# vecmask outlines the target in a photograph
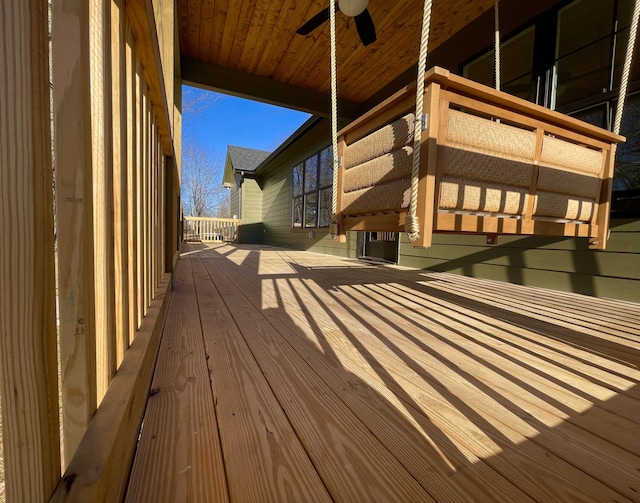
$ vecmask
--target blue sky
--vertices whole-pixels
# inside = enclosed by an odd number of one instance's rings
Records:
[[[228,145],[232,145],[269,151],[273,151],[310,117],[309,114],[227,95],[214,94],[213,103],[194,115],[185,114],[183,118],[183,142],[190,138],[209,150],[224,162]],[[211,93],[208,91],[185,87],[183,92],[194,94]]]

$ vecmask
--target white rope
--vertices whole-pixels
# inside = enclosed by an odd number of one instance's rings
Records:
[[[418,60],[418,71],[416,85],[416,107],[414,129],[413,162],[411,186],[411,195],[409,212],[406,219],[405,228],[410,242],[416,242],[419,238],[419,219],[417,213],[419,175],[420,159],[423,106],[424,84],[427,62],[427,55],[430,27],[432,0],[425,0],[423,8],[423,18],[419,57]]]
[[[632,17],[628,42],[623,69],[619,94],[615,116],[613,131],[615,134],[619,134],[621,126],[623,112],[628,86],[631,64],[633,56],[640,14],[640,0],[636,0]]]
[[[330,54],[331,76],[331,131],[333,164],[332,210],[332,218],[331,233],[333,239],[337,239],[339,230],[338,226],[337,203],[338,172],[339,164],[337,143],[337,91],[336,46],[336,8],[337,2],[334,0],[329,0],[330,6]]]
[[[495,0],[494,11],[494,21],[495,25],[494,38],[495,51],[494,49],[495,59],[495,89],[500,91],[501,84],[500,61],[501,61],[500,52],[500,35],[499,12],[499,5],[498,7],[499,0]]]

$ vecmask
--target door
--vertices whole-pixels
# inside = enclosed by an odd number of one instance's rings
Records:
[[[357,241],[358,253],[358,257],[362,259],[381,261],[391,263],[397,263],[398,257],[398,240],[399,234],[391,232],[358,232]]]

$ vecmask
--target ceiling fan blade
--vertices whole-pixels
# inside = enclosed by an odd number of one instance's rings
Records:
[[[358,33],[362,42],[365,47],[376,41],[376,33],[374,24],[372,19],[367,8],[360,14],[355,17],[355,22]]]
[[[330,16],[330,7],[328,7],[321,11],[306,22],[297,30],[297,34],[305,36],[325,22],[329,20]]]

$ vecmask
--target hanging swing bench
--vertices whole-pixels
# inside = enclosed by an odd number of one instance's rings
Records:
[[[591,248],[602,249],[606,243],[615,147],[624,137],[434,67],[425,74],[423,117],[416,124],[421,125],[417,209],[419,236],[412,246],[430,247],[433,232],[447,232],[483,234],[491,243],[501,234],[586,237]],[[339,240],[344,241],[348,230],[399,232],[404,230],[410,204],[416,97],[414,84],[401,90],[338,132],[338,156],[341,161],[337,173],[336,210]]]
[[[488,243],[495,244],[499,235],[520,235],[584,237],[592,249],[605,249],[607,240],[616,144],[625,140],[619,133],[640,11],[640,0],[635,1],[613,132],[589,124],[500,91],[500,44],[498,6],[499,0],[495,0],[495,89],[455,75],[437,66],[426,71],[427,54],[432,0],[424,0],[423,21],[417,80],[338,132],[336,79],[335,4],[330,0],[331,40],[332,143],[334,156],[334,186],[331,233],[336,240],[346,242],[346,231],[407,232],[411,245],[419,247],[430,247],[434,231],[486,235]]]

